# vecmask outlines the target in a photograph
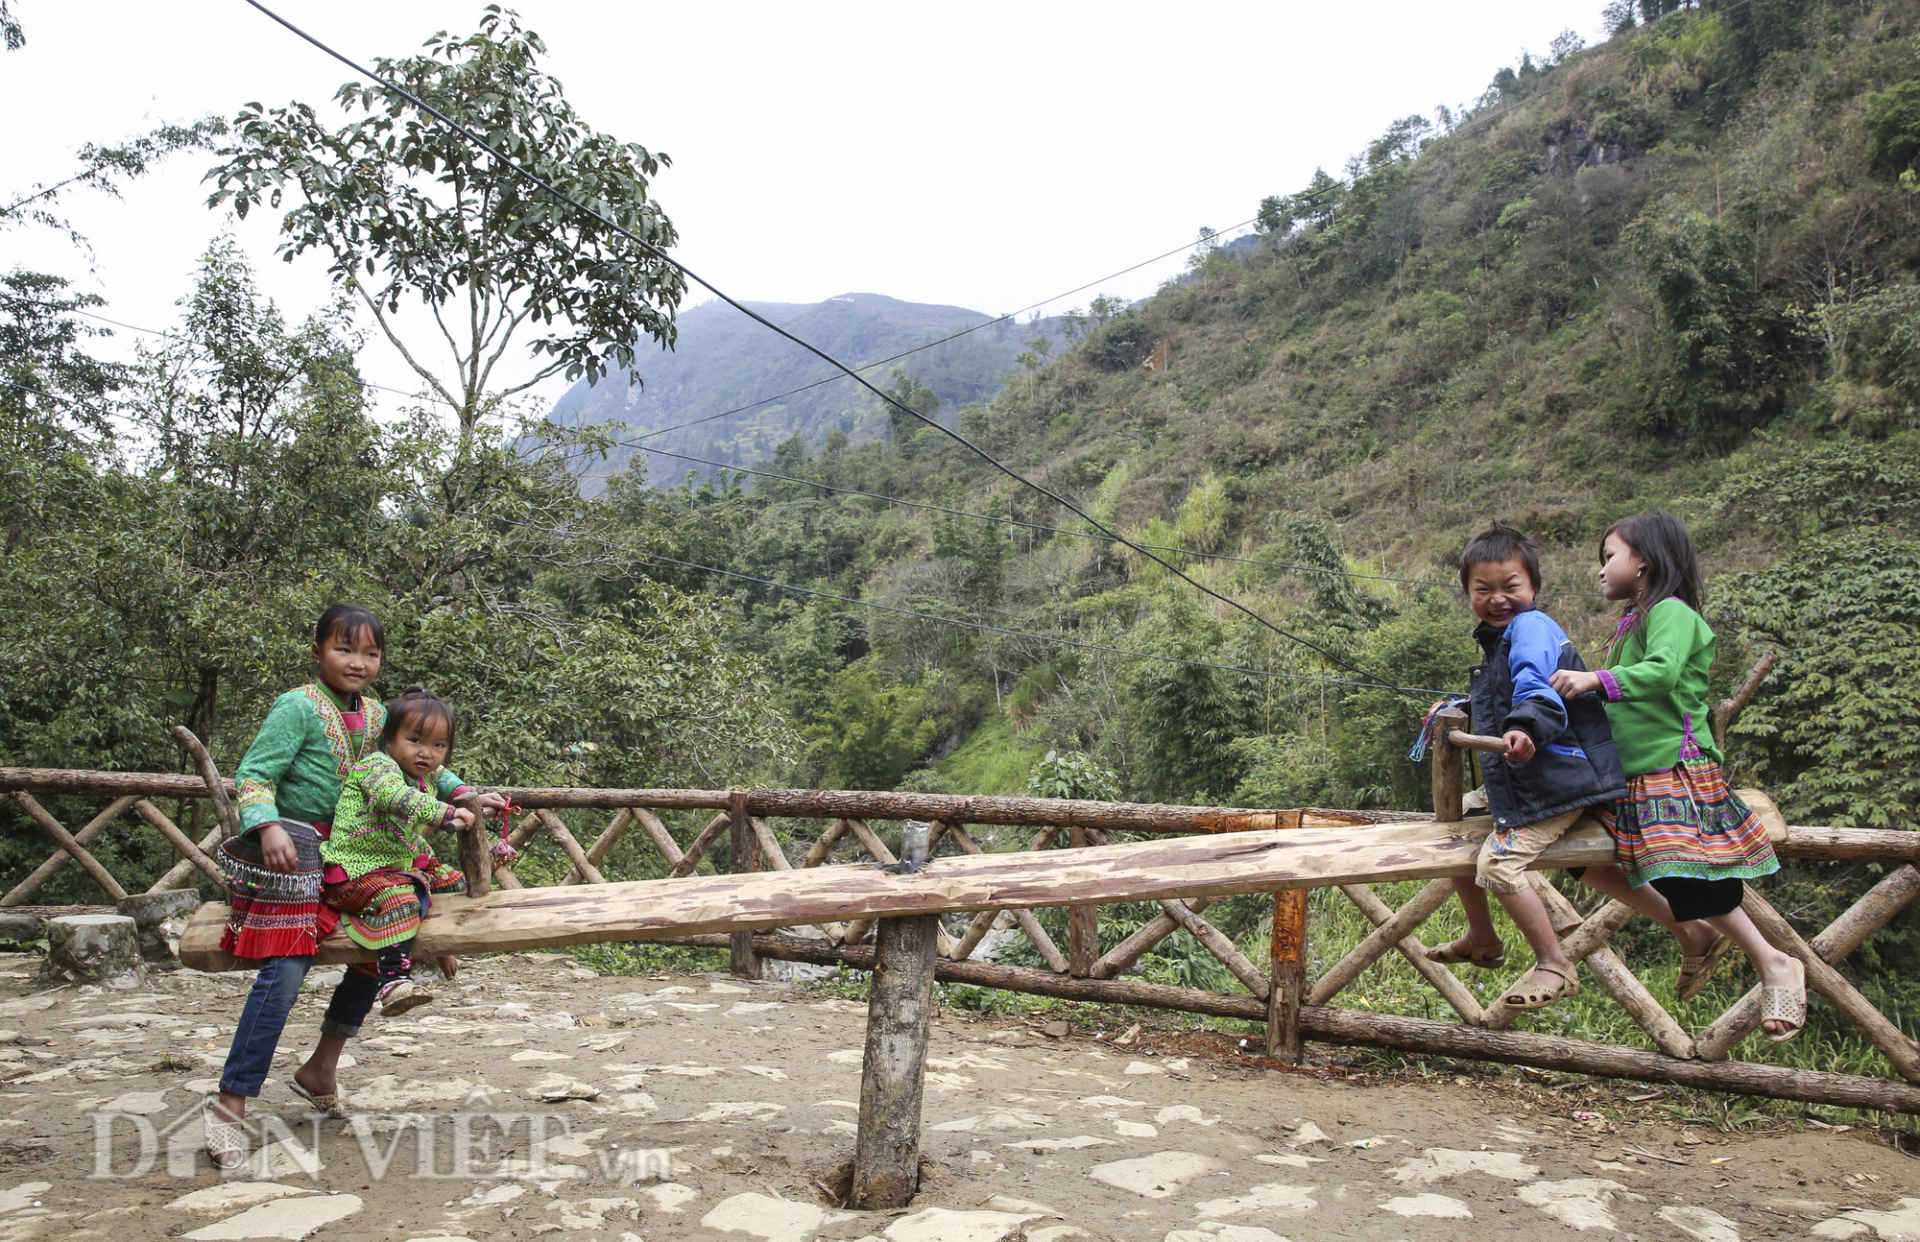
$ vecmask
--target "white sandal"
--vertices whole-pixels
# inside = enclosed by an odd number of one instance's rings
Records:
[[[290,1090],[298,1097],[307,1103],[313,1110],[322,1114],[328,1119],[345,1120],[349,1116],[339,1092],[319,1093],[310,1091],[298,1082],[297,1078],[290,1077],[287,1081]]]
[[[249,1147],[246,1131],[242,1124],[218,1120],[215,1109],[218,1096],[208,1095],[203,1102],[203,1123],[205,1148],[216,1170],[231,1171],[239,1168],[245,1163],[249,1153]]]
[[[1790,1024],[1784,1031],[1766,1033],[1768,1041],[1779,1043],[1791,1041],[1799,1035],[1804,1028],[1807,1012],[1805,984],[1806,966],[1797,959],[1792,959],[1799,977],[1795,987],[1764,986],[1762,990],[1761,1021],[1781,1021]]]

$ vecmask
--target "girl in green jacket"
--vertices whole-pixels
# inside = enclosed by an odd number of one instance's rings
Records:
[[[1703,941],[1701,953],[1687,955],[1677,991],[1683,1000],[1699,992],[1728,946],[1738,944],[1762,976],[1764,1029],[1776,1043],[1796,1037],[1805,1021],[1804,966],[1766,940],[1741,907],[1746,880],[1773,873],[1779,866],[1758,816],[1728,787],[1711,734],[1695,734],[1695,722],[1705,723],[1715,636],[1698,612],[1702,580],[1694,547],[1682,522],[1668,513],[1650,513],[1622,520],[1609,528],[1602,540],[1600,582],[1605,597],[1628,605],[1608,650],[1607,668],[1589,672],[1566,670],[1554,673],[1550,684],[1566,698],[1596,692],[1603,694],[1613,738],[1628,780],[1627,797],[1601,816],[1615,836],[1617,864],[1588,870],[1585,880],[1605,891],[1610,874],[1620,874],[1635,890],[1649,885],[1669,903],[1681,941]]]

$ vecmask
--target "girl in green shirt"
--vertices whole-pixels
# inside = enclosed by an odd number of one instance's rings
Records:
[[[1695,735],[1694,721],[1705,722],[1715,637],[1698,612],[1702,580],[1694,547],[1684,525],[1671,514],[1651,513],[1617,521],[1602,538],[1600,581],[1605,597],[1627,604],[1603,670],[1555,672],[1550,683],[1565,699],[1596,692],[1603,694],[1614,741],[1628,780],[1628,796],[1601,817],[1615,835],[1618,864],[1587,870],[1586,880],[1605,891],[1612,876],[1621,876],[1637,890],[1649,885],[1669,903],[1681,940],[1705,941],[1700,953],[1687,955],[1677,991],[1683,1000],[1701,991],[1725,948],[1737,943],[1762,976],[1764,1027],[1776,1043],[1796,1037],[1805,1021],[1804,966],[1766,940],[1741,907],[1746,880],[1773,873],[1779,866],[1760,820],[1728,787],[1712,737]],[[1693,934],[1688,923],[1711,927],[1715,935]]]
[[[464,877],[459,869],[436,858],[427,834],[439,829],[455,829],[473,823],[473,812],[450,803],[472,792],[445,766],[453,745],[455,720],[446,702],[416,686],[388,705],[380,748],[354,764],[346,776],[333,819],[333,832],[322,846],[324,902],[345,916],[347,934],[356,944],[377,954],[378,997],[383,1015],[397,1015],[432,999],[410,983],[414,937],[428,910],[432,894],[464,891]]]
[[[332,930],[338,916],[320,904],[321,848],[345,772],[378,736],[384,719],[381,703],[363,695],[379,672],[385,640],[378,619],[363,606],[336,603],[321,614],[314,632],[315,681],[279,696],[235,773],[242,832],[223,843],[218,852],[227,879],[229,916],[220,947],[260,964],[238,1022],[216,1096],[208,1096],[203,1117],[207,1149],[217,1168],[232,1169],[246,1160],[249,1139],[239,1123],[264,1084],[284,1026],[317,951],[318,940]],[[315,1053],[292,1075],[292,1089],[324,1112],[338,1112],[335,1075],[339,1056],[371,1007],[376,989],[372,978],[348,972],[330,1000]]]

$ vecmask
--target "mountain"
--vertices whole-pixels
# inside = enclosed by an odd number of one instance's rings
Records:
[[[703,419],[823,380],[830,381],[752,409],[647,440],[654,447],[742,466],[772,458],[774,446],[796,434],[815,446],[832,430],[845,431],[854,444],[883,437],[887,424],[874,398],[827,364],[716,300],[680,314],[676,348],[643,354],[637,367],[642,383],[630,384],[628,372],[614,373],[592,386],[580,381],[556,402],[550,417],[562,425],[619,423],[639,433]],[[867,373],[869,380],[886,389],[897,365],[939,397],[939,415],[951,426],[962,406],[997,396],[1031,339],[1058,336],[1058,319],[993,322],[993,316],[959,307],[912,303],[877,294],[850,293],[813,304],[746,302],[755,312],[849,364],[862,367],[968,329],[978,330]],[[668,487],[705,468],[655,456],[647,466],[648,481]],[[624,469],[630,452],[624,449],[593,472],[602,476]]]
[[[1404,758],[1425,707],[1476,662],[1469,616],[1449,582],[1466,537],[1495,519],[1520,525],[1543,544],[1544,605],[1596,660],[1619,614],[1593,591],[1596,545],[1612,521],[1651,509],[1681,512],[1701,548],[1718,647],[1716,698],[1767,648],[1782,661],[1731,740],[1735,771],[1771,783],[1802,822],[1911,823],[1913,733],[1920,662],[1920,216],[1920,4],[1913,0],[1711,0],[1624,25],[1608,43],[1504,70],[1465,114],[1397,121],[1332,176],[1262,202],[1259,241],[1215,250],[1184,280],[1084,333],[963,417],[969,440],[1143,543],[1243,559],[1159,553],[1260,620],[1204,596],[1145,557],[1093,539],[1073,515],[936,435],[778,454],[781,474],[947,507],[944,513],[760,480],[738,496],[658,505],[678,559],[757,578],[757,583],[680,569],[674,581],[733,595],[780,686],[774,698],[810,740],[796,782],[1010,793],[1042,754],[1080,752],[1131,798],[1261,805],[1421,805],[1421,774]],[[807,587],[878,608],[798,596],[771,583]],[[1381,676],[1405,693],[1353,684]]]

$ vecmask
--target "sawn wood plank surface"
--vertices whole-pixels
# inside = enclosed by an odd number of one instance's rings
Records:
[[[473,900],[438,898],[420,932],[415,957],[546,948],[723,931],[754,930],[838,920],[1191,897],[1217,897],[1285,889],[1470,874],[1490,821],[1480,818],[1460,823],[1421,821],[1356,828],[1349,826],[1164,838],[1066,851],[990,853],[937,859],[910,876],[862,865],[499,891]],[[1586,820],[1539,858],[1544,869],[1600,864],[1613,860],[1612,839],[1595,823]],[[198,970],[230,969],[216,949],[226,908],[210,904],[201,908],[181,944],[182,961]],[[322,946],[321,962],[360,960],[364,955],[337,933]]]

